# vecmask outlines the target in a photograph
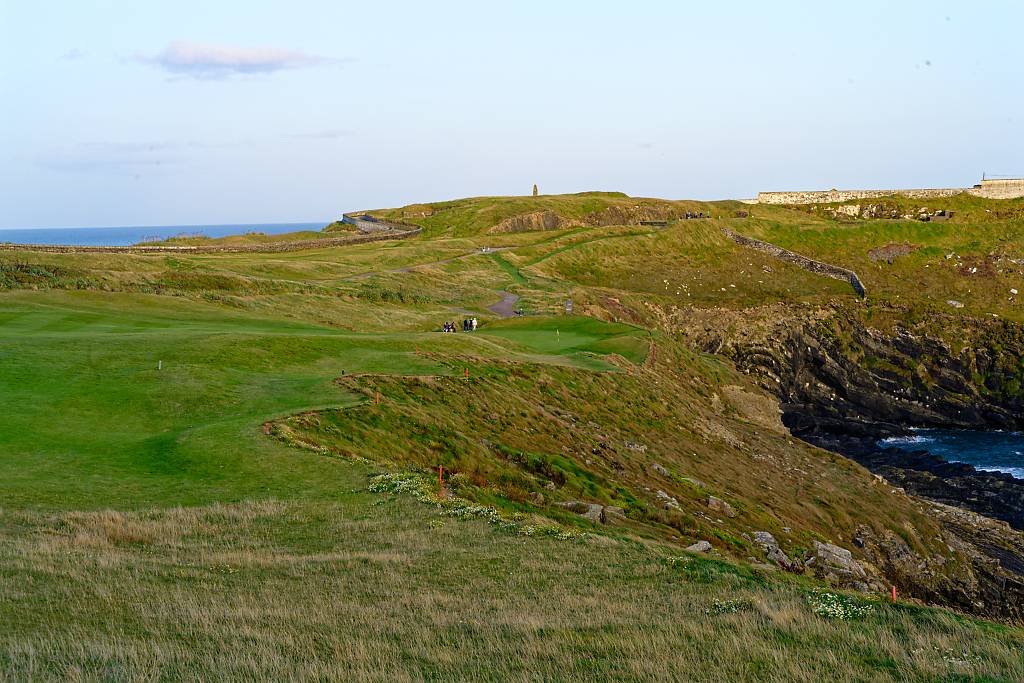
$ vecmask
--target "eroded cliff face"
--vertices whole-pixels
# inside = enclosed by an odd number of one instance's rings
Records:
[[[951,548],[969,560],[973,571],[954,578],[942,578],[930,561],[914,554],[899,538],[864,535],[858,540],[866,555],[894,582],[905,583],[925,599],[1005,617],[1021,619],[1024,602],[1024,493],[1024,482],[1006,474],[981,472],[968,465],[947,462],[927,453],[878,448],[878,441],[885,436],[906,433],[910,427],[954,427],[984,429],[1021,429],[1024,417],[1021,389],[1024,330],[1014,323],[949,316],[915,317],[911,311],[893,307],[777,305],[741,311],[722,309],[649,309],[662,328],[679,334],[700,350],[725,356],[780,399],[784,424],[801,439],[854,459],[901,491],[934,502],[932,513],[943,524]]]
[[[658,221],[678,219],[685,214],[685,208],[667,207],[660,204],[639,204],[632,207],[612,206],[602,210],[590,213],[580,218],[565,217],[551,210],[536,211],[517,215],[504,219],[488,230],[488,234],[502,234],[544,230],[554,230],[580,226],[598,227],[620,225],[635,225],[645,221]]]

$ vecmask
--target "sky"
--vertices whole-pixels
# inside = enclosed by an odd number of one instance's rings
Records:
[[[982,173],[1024,175],[1024,40],[1024,3],[1017,1],[706,2],[661,1],[347,2],[340,0],[97,1],[0,0],[0,227],[129,226],[330,220],[347,211],[469,196],[528,194],[536,182],[543,194],[615,189],[636,196],[710,199],[751,197],[761,190],[896,187],[960,187],[978,182]]]

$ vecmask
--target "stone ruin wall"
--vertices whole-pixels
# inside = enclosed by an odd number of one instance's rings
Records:
[[[896,195],[911,198],[928,199],[949,197],[964,193],[979,197],[991,199],[1008,199],[1024,197],[1024,179],[997,179],[984,180],[978,185],[968,188],[913,189],[851,190],[802,191],[782,192],[759,192],[757,202],[761,204],[803,204],[834,203],[866,199],[873,199]]]

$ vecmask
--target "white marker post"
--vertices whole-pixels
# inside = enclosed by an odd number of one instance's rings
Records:
[[[161,370],[162,370],[162,360],[159,360],[158,363],[158,371]]]

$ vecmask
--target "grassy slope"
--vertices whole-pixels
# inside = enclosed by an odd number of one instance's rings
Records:
[[[661,346],[658,372],[678,375],[655,392],[621,370],[646,359],[645,333],[583,319],[519,319],[498,324],[481,308],[497,300],[498,288],[523,294],[531,308],[557,310],[566,296],[740,307],[769,300],[823,300],[850,297],[841,283],[815,278],[722,240],[711,222],[679,222],[662,231],[604,227],[499,236],[513,248],[498,255],[472,255],[477,246],[500,243],[481,234],[498,215],[475,210],[447,226],[438,213],[432,232],[466,235],[288,254],[161,256],[4,254],[0,262],[34,264],[50,275],[20,273],[0,295],[0,669],[10,678],[136,678],[196,674],[200,678],[372,677],[370,671],[401,669],[408,678],[462,676],[650,678],[656,676],[818,681],[826,670],[836,680],[930,680],[962,674],[1020,679],[1021,633],[931,610],[880,606],[868,618],[848,624],[814,617],[806,603],[809,586],[773,574],[697,559],[673,568],[664,561],[680,553],[663,543],[711,536],[721,551],[745,557],[741,532],[753,523],[781,534],[788,523],[798,532],[790,542],[799,547],[860,520],[921,530],[919,543],[930,544],[928,520],[881,489],[868,519],[861,501],[862,471],[802,447],[765,428],[763,414],[744,412],[743,380],[717,360]],[[549,497],[583,496],[622,503],[634,514],[611,533],[570,541],[522,537],[478,522],[435,517],[430,507],[399,497],[365,493],[366,475],[383,465],[348,462],[296,447],[262,434],[261,424],[315,408],[351,408],[327,413],[320,425],[296,424],[305,436],[372,460],[425,467],[435,464],[431,449],[484,479],[466,485],[461,493],[511,513],[538,514],[522,498],[536,488]],[[564,468],[568,488],[553,495],[527,469],[479,451],[478,436]],[[772,217],[726,221],[733,228],[761,226],[783,243],[789,230],[829,235],[846,227],[780,208]],[[636,493],[645,485],[669,490],[686,508],[685,516],[660,519]],[[743,513],[720,526],[695,514],[707,492],[730,498]],[[435,335],[439,322],[474,307],[487,325],[480,335]],[[626,476],[586,453],[599,435],[613,443]],[[621,198],[541,198],[568,214]],[[590,416],[575,429],[536,413],[538,405]],[[443,426],[453,437],[436,444],[416,441],[415,425]],[[713,600],[751,599],[740,613],[706,616]],[[440,375],[444,392],[388,375]],[[870,242],[820,248],[839,260],[853,257]],[[656,459],[681,478],[659,481],[646,468]],[[771,470],[776,492],[765,490],[749,471]],[[580,519],[540,510],[567,528],[581,528]],[[622,448],[626,441],[643,441],[649,457]],[[471,391],[453,377],[472,367]],[[384,395],[379,407],[366,405],[366,390]],[[332,381],[344,372],[386,375]],[[808,478],[785,468],[795,466],[818,473]],[[688,489],[687,475],[709,488]]]

